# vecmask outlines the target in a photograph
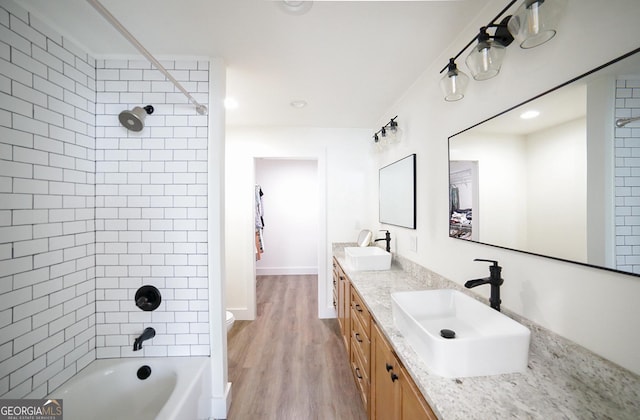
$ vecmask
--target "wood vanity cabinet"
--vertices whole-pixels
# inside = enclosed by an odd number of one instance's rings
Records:
[[[352,371],[360,392],[365,407],[368,413],[370,413],[370,360],[371,336],[370,331],[372,322],[370,314],[356,290],[351,287],[351,348],[350,359]]]
[[[341,331],[344,344],[348,355],[350,355],[350,337],[351,333],[350,314],[350,282],[344,271],[335,258],[333,259],[333,274],[334,290],[338,293],[333,297],[336,297],[337,313],[339,325]]]
[[[338,276],[337,269],[338,263],[337,263],[334,258],[333,263],[332,285],[333,306],[336,311],[336,315],[338,311]]]
[[[416,420],[421,419],[438,420],[410,376],[400,362],[376,324],[374,322],[371,331],[371,393],[369,418],[373,420]]]
[[[333,282],[334,302],[337,312],[340,329],[349,359],[351,369],[370,420],[438,420],[410,376],[400,362],[369,312],[362,299],[338,262],[334,257],[333,264]]]

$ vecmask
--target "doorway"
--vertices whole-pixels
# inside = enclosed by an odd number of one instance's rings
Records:
[[[255,185],[262,190],[263,221],[262,240],[263,251],[255,263],[255,276],[268,275],[315,275],[317,279],[317,313],[319,318],[329,318],[334,316],[333,308],[327,283],[327,268],[326,185],[326,170],[323,156],[318,157],[254,158]],[[251,292],[256,294],[256,283],[255,278]]]
[[[256,222],[260,232],[259,250],[256,255],[256,275],[291,275],[318,274],[318,238],[319,234],[318,217],[318,167],[316,160],[285,159],[256,159],[255,164],[256,187],[262,215],[258,215]]]

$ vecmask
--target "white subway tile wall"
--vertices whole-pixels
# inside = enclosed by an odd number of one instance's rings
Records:
[[[207,116],[199,116],[181,93],[145,60],[96,60],[13,2],[0,4],[0,398],[44,397],[96,358],[124,357],[209,355],[207,255]],[[163,65],[203,104],[208,104],[208,62],[200,60],[163,61]],[[118,124],[117,114],[122,110],[152,104],[156,111],[145,120],[146,129],[139,133],[129,132]],[[155,285],[162,293],[162,304],[155,312],[143,312],[134,305],[135,290],[145,284]],[[155,328],[158,335],[143,344],[143,350],[133,353],[133,340],[148,326]]]
[[[615,206],[616,228],[616,263],[617,269],[640,274],[640,122],[633,122],[622,128],[615,128]],[[617,80],[615,118],[640,117],[640,78]]]
[[[95,267],[95,60],[65,39],[51,31],[15,4],[4,1],[0,7],[0,181],[0,398],[42,397],[96,358]]]
[[[97,358],[122,357],[209,355],[207,260],[207,117],[198,115],[194,108],[180,92],[147,62],[138,60],[97,60],[96,151],[96,298]],[[201,103],[208,104],[208,61],[189,61],[162,61],[163,66]],[[119,124],[118,115],[123,110],[152,105],[155,112],[145,117],[145,128],[139,132],[130,132]],[[162,304],[154,312],[144,312],[135,306],[134,298],[137,288],[147,284],[155,286],[162,292]],[[133,352],[133,343],[146,327],[154,327],[157,336],[143,344],[141,351]]]

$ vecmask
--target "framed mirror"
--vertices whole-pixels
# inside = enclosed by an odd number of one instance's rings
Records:
[[[413,154],[406,157],[379,169],[379,222],[412,229],[416,229],[416,155]]]
[[[451,136],[449,140],[449,232],[451,237],[616,271],[640,275],[640,49],[637,49],[540,95]]]

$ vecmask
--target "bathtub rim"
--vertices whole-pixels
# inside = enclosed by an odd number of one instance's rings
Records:
[[[108,358],[96,359],[82,369],[47,395],[45,398],[52,398],[65,399],[56,395],[64,392],[66,388],[76,384],[85,376],[100,372],[122,364],[131,364],[135,372],[141,365],[150,365],[153,370],[153,365],[161,364],[179,368],[175,385],[168,398],[156,417],[157,420],[181,418],[180,411],[187,400],[196,387],[200,388],[197,398],[198,418],[211,418],[211,402],[212,398],[211,387],[211,358],[207,356],[176,356],[172,357],[146,357]]]

